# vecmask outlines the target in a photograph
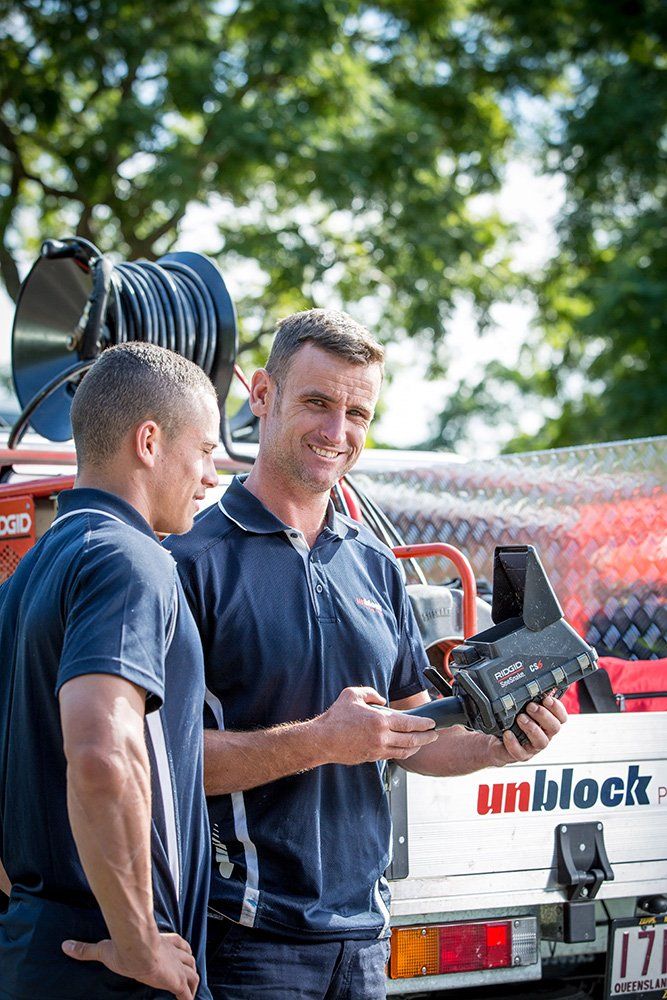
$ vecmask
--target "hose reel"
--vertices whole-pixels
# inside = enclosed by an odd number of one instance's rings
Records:
[[[153,262],[143,260],[115,264],[88,240],[77,237],[47,241],[21,288],[12,330],[12,377],[22,411],[9,436],[9,448],[16,446],[30,424],[40,435],[55,442],[71,439],[70,406],[77,384],[105,348],[128,341],[150,342],[175,351],[199,365],[211,378],[219,397],[221,412],[221,437],[229,455],[247,461],[245,456],[235,456],[224,405],[232,380],[237,347],[237,326],[234,306],[217,265],[202,254],[191,252],[172,252]]]

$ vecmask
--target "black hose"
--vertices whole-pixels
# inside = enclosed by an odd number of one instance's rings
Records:
[[[26,432],[32,415],[42,402],[56,390],[67,383],[75,380],[85,373],[93,365],[95,358],[85,361],[80,361],[48,382],[33,398],[20,414],[13,426],[9,435],[7,445],[9,449],[15,448]]]
[[[209,289],[196,272],[184,264],[166,260],[161,264],[144,261],[117,264],[113,270],[120,301],[121,324],[117,322],[112,332],[112,343],[127,340],[137,340],[155,344],[176,352],[197,364],[211,377],[216,356],[217,328],[214,304]]]
[[[56,394],[66,383],[74,381],[105,348],[129,341],[141,341],[173,350],[199,366],[209,376],[218,394],[221,412],[221,439],[231,459],[251,464],[255,457],[236,452],[225,411],[225,403],[233,374],[236,351],[236,319],[233,304],[217,266],[201,254],[182,252],[167,254],[156,263],[144,260],[115,264],[86,239],[45,240],[38,260],[22,287],[13,334],[13,369],[16,392],[24,407],[10,434],[10,447],[22,437],[35,412],[48,397],[54,397],[56,415],[61,417],[58,434],[64,433],[71,397]],[[80,310],[80,318],[71,334],[66,321],[57,321],[44,342],[36,342],[33,333],[37,319],[44,326],[42,312],[43,288],[54,288],[51,270],[60,260],[69,261],[59,284],[68,290],[62,297],[70,309]],[[92,277],[92,289],[86,300],[78,271]],[[45,355],[51,371],[47,385],[41,383]],[[40,428],[41,415],[35,428],[48,437],[49,427]]]
[[[331,496],[334,507],[337,512],[349,517],[350,515],[350,511],[342,489],[339,483],[337,482],[332,489]]]

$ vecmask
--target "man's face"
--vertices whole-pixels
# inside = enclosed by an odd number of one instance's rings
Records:
[[[334,484],[354,466],[363,448],[380,390],[382,373],[380,364],[356,365],[307,342],[295,355],[278,391],[275,381],[265,374],[264,416],[259,452],[284,482],[294,488],[317,494],[329,491]]]
[[[160,447],[160,461],[156,476],[157,510],[153,526],[157,533],[182,533],[189,531],[207,488],[219,484],[213,458],[213,451],[219,441],[219,409],[213,397],[203,393],[193,398],[189,415],[184,417],[180,428],[172,437],[162,436]]]

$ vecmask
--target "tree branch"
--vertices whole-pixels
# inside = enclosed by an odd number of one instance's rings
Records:
[[[92,218],[93,206],[89,204],[85,204],[81,213],[76,229],[76,234],[94,243],[94,235],[91,229],[90,224]]]
[[[17,301],[21,285],[21,281],[16,263],[10,252],[4,245],[0,245],[0,274],[6,290],[8,294],[15,303]]]
[[[0,140],[4,145],[14,162],[15,170],[18,171],[19,179],[25,179],[36,183],[41,187],[45,194],[49,194],[59,198],[68,198],[72,199],[76,197],[75,192],[63,190],[55,187],[29,171],[26,167],[14,133],[4,121],[0,120]],[[18,195],[18,188],[13,194]]]
[[[13,166],[10,190],[10,196],[0,210],[0,273],[7,292],[13,300],[17,301],[21,283],[16,261],[5,244],[5,235],[10,224],[14,206],[17,200],[21,180],[18,163],[15,158]]]
[[[28,172],[23,168],[21,163],[23,177],[27,180],[35,183],[39,185],[45,193],[60,198],[65,198],[77,200],[76,192],[57,188],[35,175]]]
[[[179,222],[185,214],[185,207],[181,206],[166,220],[149,233],[146,237],[132,241],[133,249],[137,252],[139,256],[149,256],[153,249],[153,245],[173,228],[177,226]]]

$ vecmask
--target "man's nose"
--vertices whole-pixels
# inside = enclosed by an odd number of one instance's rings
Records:
[[[213,455],[211,454],[206,456],[206,460],[203,471],[202,482],[206,488],[217,486],[219,481]]]
[[[331,410],[327,411],[327,418],[321,429],[323,434],[331,443],[340,444],[345,442],[346,438],[346,416],[344,411]]]

